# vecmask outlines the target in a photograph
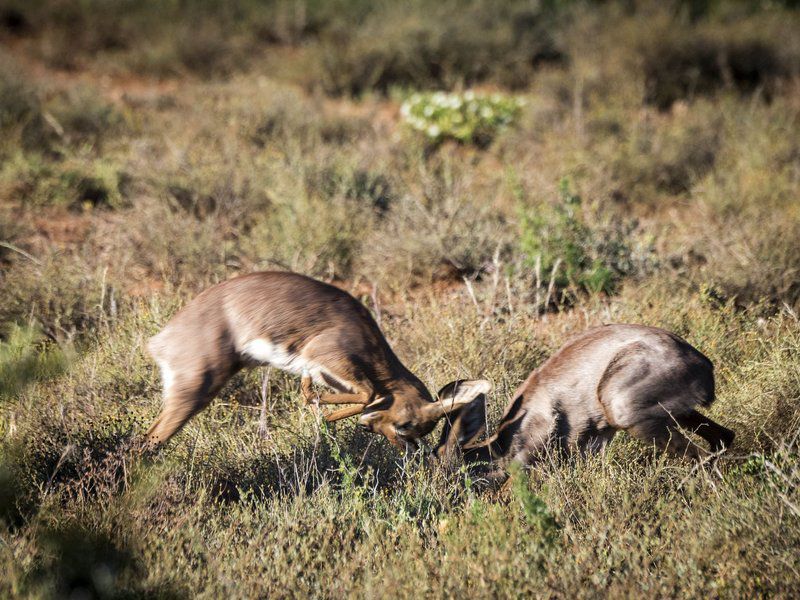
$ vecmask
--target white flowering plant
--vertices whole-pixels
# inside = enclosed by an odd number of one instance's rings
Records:
[[[454,139],[463,143],[485,144],[492,140],[498,131],[512,123],[518,116],[524,101],[519,98],[495,93],[491,94],[479,94],[472,91],[462,93],[448,93],[440,92],[416,93],[407,98],[401,107],[401,115],[405,123],[411,128],[422,133],[431,141],[438,142],[448,139]]]

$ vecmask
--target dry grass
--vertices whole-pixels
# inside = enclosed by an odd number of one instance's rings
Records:
[[[346,1],[318,11],[316,2],[203,4],[190,13],[155,14],[146,1],[127,11],[109,11],[106,3],[11,3],[0,15],[9,48],[0,63],[0,596],[63,597],[75,593],[96,597],[427,596],[795,596],[800,588],[798,466],[800,423],[800,253],[800,110],[796,44],[784,34],[799,22],[796,9],[676,4],[672,7],[571,4],[525,16],[523,3],[510,2],[499,10],[477,1],[443,4],[439,18],[421,19],[421,3],[398,21],[394,6]],[[434,390],[453,378],[484,376],[496,383],[487,414],[495,423],[514,387],[570,334],[602,322],[637,322],[666,327],[685,337],[714,361],[719,385],[713,417],[737,432],[736,448],[713,465],[698,466],[666,458],[620,434],[603,458],[546,460],[502,490],[487,491],[466,472],[434,470],[419,457],[400,457],[384,442],[343,423],[328,430],[301,404],[297,380],[273,370],[268,380],[266,434],[258,428],[263,372],[243,373],[156,458],[134,459],[129,447],[158,411],[158,377],[141,346],[187,298],[213,283],[246,271],[289,268],[339,283],[374,310],[399,356]],[[399,100],[416,87],[455,87],[478,81],[519,94],[527,101],[519,121],[484,148],[448,143],[431,146],[400,124]],[[520,26],[520,57],[504,51]],[[556,49],[561,61],[532,60],[547,49]],[[359,23],[342,38],[342,22]]]

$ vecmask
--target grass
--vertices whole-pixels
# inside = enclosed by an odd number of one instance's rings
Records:
[[[258,597],[631,596],[794,597],[798,593],[800,393],[800,266],[798,48],[786,34],[798,21],[796,7],[739,3],[616,4],[492,5],[477,1],[443,3],[431,17],[418,2],[401,9],[383,3],[256,2],[173,4],[156,13],[148,1],[120,10],[106,2],[8,3],[0,12],[5,49],[0,65],[0,597]],[[683,336],[715,362],[718,396],[709,414],[737,433],[735,448],[713,465],[698,466],[663,456],[620,434],[603,457],[548,458],[501,489],[488,489],[464,470],[431,467],[419,456],[405,457],[348,421],[326,428],[303,406],[297,380],[278,371],[241,373],[161,454],[143,460],[130,449],[158,412],[159,375],[142,346],[186,300],[210,284],[241,273],[276,267],[296,270],[342,285],[370,307],[403,361],[433,390],[456,377],[486,377],[496,384],[487,408],[490,432],[518,384],[571,334],[602,322],[636,322],[665,327]],[[401,99],[446,88],[463,95],[476,83],[476,94],[514,95],[524,101],[515,120],[478,145],[443,139],[432,145],[403,124]],[[269,407],[265,430],[259,427],[262,401]]]

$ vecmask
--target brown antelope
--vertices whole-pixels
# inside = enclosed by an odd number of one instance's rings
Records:
[[[307,403],[356,405],[335,411],[325,417],[329,422],[362,413],[359,423],[365,429],[383,434],[390,442],[401,448],[415,448],[419,439],[429,433],[441,417],[490,389],[487,381],[477,380],[449,386],[435,402],[423,383],[404,366],[394,353],[368,310],[346,291],[301,275],[287,272],[261,272],[238,277],[218,284],[204,291],[178,312],[148,344],[149,351],[161,369],[164,395],[163,409],[147,433],[148,446],[163,444],[210,402],[232,376],[244,367],[270,365],[301,376],[301,391]],[[339,393],[315,394],[311,382],[331,387]]]
[[[441,457],[459,448],[467,462],[491,462],[499,466],[514,460],[527,465],[534,462],[546,448],[554,446],[564,450],[595,451],[603,449],[618,430],[625,430],[635,437],[675,454],[700,458],[703,453],[680,430],[691,431],[706,440],[714,453],[731,446],[735,434],[694,409],[697,405],[708,407],[714,400],[714,377],[712,362],[680,337],[665,330],[646,326],[617,324],[593,328],[574,337],[532,373],[515,392],[495,433],[484,441],[475,442],[485,428],[485,397],[477,397],[471,404],[451,413],[435,452]]]

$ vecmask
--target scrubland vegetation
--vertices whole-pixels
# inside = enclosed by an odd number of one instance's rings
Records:
[[[0,597],[42,597],[546,597],[797,597],[800,586],[800,18],[795,2],[490,2],[482,0],[395,3],[335,0],[199,2],[2,0],[0,12]],[[333,282],[356,295],[373,311],[402,360],[433,390],[456,377],[487,377],[496,384],[488,405],[490,431],[515,387],[572,333],[603,322],[636,322],[665,327],[683,336],[716,363],[718,397],[709,414],[738,433],[734,448],[715,462],[699,465],[663,456],[621,434],[601,458],[550,457],[501,489],[487,489],[463,470],[434,468],[345,422],[327,428],[302,403],[297,380],[274,370],[243,373],[159,455],[141,460],[129,450],[160,408],[159,378],[142,345],[185,300],[216,281],[260,269],[291,269]],[[501,123],[487,112],[477,135],[432,135],[408,122],[402,103],[440,91],[492,97],[511,110]],[[418,105],[414,117],[439,119],[437,111]]]

